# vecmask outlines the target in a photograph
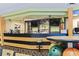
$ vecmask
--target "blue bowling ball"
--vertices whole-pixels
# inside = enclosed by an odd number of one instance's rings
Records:
[[[61,56],[63,52],[63,50],[62,46],[56,45],[54,46],[52,46],[49,50],[49,51],[48,55],[51,56]]]

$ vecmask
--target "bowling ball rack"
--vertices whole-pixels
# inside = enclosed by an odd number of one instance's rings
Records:
[[[75,46],[76,45],[74,44],[79,42],[79,38],[78,40],[79,36],[57,36],[59,37],[55,36],[50,36],[46,38],[51,41],[63,42],[66,42],[67,44],[67,48],[77,48],[73,46]]]
[[[57,36],[59,37],[53,36],[49,36],[51,37],[47,37],[48,40],[53,41],[66,42],[67,42],[68,48],[71,48],[69,47],[73,48],[75,42],[79,42],[79,38],[78,40],[79,37],[77,36]]]

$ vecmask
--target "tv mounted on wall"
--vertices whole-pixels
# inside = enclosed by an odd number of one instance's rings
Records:
[[[50,19],[50,26],[59,26],[61,18],[52,18],[54,19]]]
[[[31,21],[31,27],[38,27],[38,22],[40,21]]]

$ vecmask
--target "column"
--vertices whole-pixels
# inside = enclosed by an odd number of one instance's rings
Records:
[[[72,36],[73,34],[73,12],[72,8],[68,8],[68,14],[67,25],[68,29],[67,27],[68,31],[68,36]]]
[[[1,42],[1,46],[3,46],[4,38],[3,40],[5,28],[5,22],[4,17],[0,17],[0,30]]]
[[[68,36],[71,36],[69,37],[73,36],[73,9],[72,8],[68,8],[68,15],[67,24],[66,22],[68,31]],[[68,48],[73,48],[73,42],[68,42]]]

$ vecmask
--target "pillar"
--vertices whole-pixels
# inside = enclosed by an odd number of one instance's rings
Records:
[[[0,17],[0,30],[1,42],[1,46],[3,46],[4,38],[3,40],[5,28],[5,22],[4,17]]]
[[[68,36],[72,36],[73,34],[73,12],[72,8],[68,8],[67,12],[68,10],[68,14],[67,25],[68,29],[67,27],[68,31]]]

